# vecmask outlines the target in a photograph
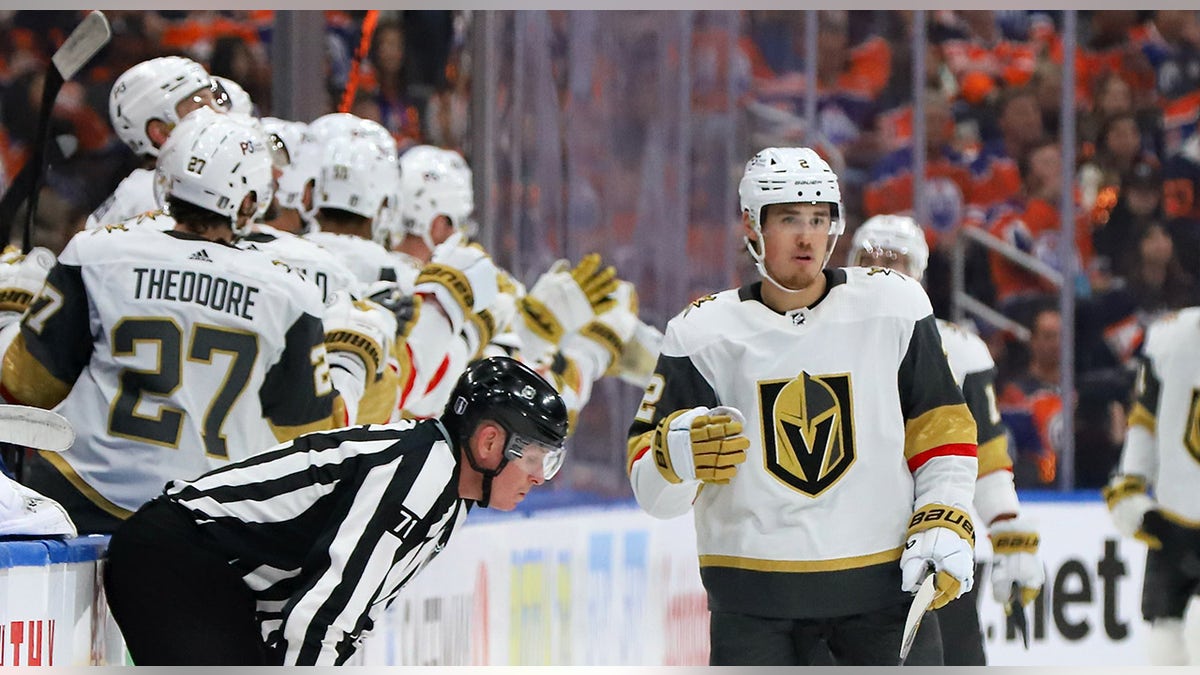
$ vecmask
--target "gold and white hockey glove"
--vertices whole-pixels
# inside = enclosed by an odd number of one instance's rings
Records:
[[[613,367],[620,357],[627,341],[631,338],[638,323],[636,312],[636,294],[632,283],[620,280],[612,298],[616,301],[610,309],[598,315],[576,332],[563,337],[560,350],[570,358],[587,360],[587,374],[594,379],[613,373]]]
[[[23,254],[14,246],[8,246],[0,256],[0,322],[7,323],[20,318],[40,293],[50,270],[56,263],[56,258],[51,251],[43,247],[35,247],[27,254]]]
[[[727,484],[737,471],[739,464],[745,461],[749,440],[743,434],[744,416],[735,408],[724,406],[711,409],[701,406],[688,410],[676,411],[659,422],[653,437],[651,450],[656,466],[667,481],[673,483],[696,480],[706,483]]]
[[[632,335],[624,344],[619,360],[614,366],[615,374],[622,380],[644,390],[651,381],[657,361],[664,335],[659,329],[639,319]]]
[[[497,269],[493,261],[480,247],[442,244],[435,249],[430,262],[421,271],[416,280],[415,292],[431,294],[446,312],[455,333],[461,330],[464,324],[470,317],[493,304],[497,291]]]
[[[924,579],[928,567],[932,567],[936,575],[934,584],[937,591],[931,608],[938,609],[971,589],[974,582],[974,527],[965,508],[932,503],[916,509],[910,521],[904,549],[900,561],[902,572],[902,590],[914,593]]]
[[[518,303],[518,310],[522,321],[523,335],[530,358],[536,360],[556,347],[565,335],[578,331],[595,316],[608,310],[616,302],[609,296],[617,290],[616,272],[612,266],[603,267],[599,254],[593,253],[585,256],[575,268],[568,271],[568,262],[560,259],[538,278],[530,290]]]
[[[992,572],[991,576],[993,595],[997,602],[1009,609],[1013,583],[1017,584],[1020,591],[1020,605],[1025,606],[1037,598],[1045,582],[1045,573],[1038,551],[1040,538],[1037,531],[1026,519],[1018,517],[994,522],[990,527],[989,533],[993,550]]]
[[[1155,550],[1163,545],[1158,537],[1145,531],[1144,526],[1147,513],[1157,509],[1157,502],[1147,494],[1147,486],[1144,477],[1133,475],[1117,475],[1112,478],[1107,486],[1101,489],[1115,527],[1122,536],[1139,539]]]
[[[369,300],[354,300],[346,290],[332,292],[326,302],[323,318],[327,357],[335,387],[341,393],[352,423],[382,423],[388,421],[399,394],[397,372],[389,365],[396,334],[396,320],[392,311]]]

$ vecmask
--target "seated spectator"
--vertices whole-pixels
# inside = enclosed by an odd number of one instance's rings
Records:
[[[1056,436],[1061,426],[1062,401],[1059,394],[1061,359],[1060,351],[1061,315],[1057,309],[1047,306],[1036,312],[1031,323],[1031,336],[1028,346],[1028,362],[1018,373],[998,383],[998,405],[1002,418],[1012,434],[1010,452],[1013,456],[1014,479],[1018,488],[1053,486],[1057,473],[1057,459],[1062,440]]]
[[[1021,190],[1022,176],[1017,163],[1037,144],[1043,141],[1045,134],[1041,112],[1036,95],[1032,89],[1018,88],[1003,90],[996,101],[997,124],[1000,136],[992,139],[985,139],[979,156],[971,166],[972,180],[968,201],[982,223],[982,213],[1002,202],[1016,198]]]
[[[1197,269],[1200,264],[1200,203],[1197,199],[1197,194],[1200,190],[1200,135],[1193,134],[1178,151],[1167,158],[1163,168],[1163,207],[1166,223],[1176,243],[1181,260],[1187,269]]]
[[[379,111],[378,121],[390,132],[396,140],[401,152],[411,146],[422,142],[421,122],[418,107],[409,90],[408,68],[405,57],[405,35],[403,26],[398,20],[384,19],[379,22],[372,37],[369,59],[373,72],[374,88],[365,77],[363,87],[365,91],[372,91]]]
[[[1133,256],[1126,259],[1130,262],[1118,265],[1116,272],[1125,279],[1127,286],[1135,297],[1145,325],[1167,312],[1198,304],[1196,278],[1182,266],[1175,254],[1174,242],[1168,230],[1159,223],[1152,223],[1142,231]]]
[[[1029,152],[1021,163],[1022,193],[1011,213],[1000,217],[989,229],[992,234],[1059,271],[1065,270],[1069,255],[1077,261],[1075,268],[1080,277],[1065,280],[1079,291],[1088,291],[1090,282],[1088,277],[1096,272],[1092,267],[1092,244],[1090,222],[1084,213],[1077,211],[1074,242],[1062,242],[1059,210],[1062,188],[1060,148],[1056,142],[1044,141]],[[1025,297],[1057,292],[1057,288],[1047,280],[1014,264],[999,254],[993,252],[988,254],[996,292],[996,300],[1002,310]]]
[[[1108,213],[1115,205],[1121,188],[1121,179],[1130,172],[1136,163],[1158,164],[1157,158],[1144,149],[1140,132],[1134,112],[1117,113],[1102,123],[1099,133],[1095,155],[1080,168],[1078,176],[1080,191],[1080,206],[1091,213],[1093,222],[1104,222]]]
[[[1093,214],[1093,240],[1097,266],[1110,272],[1116,268],[1117,262],[1128,258],[1137,245],[1140,234],[1151,222],[1159,221],[1162,216],[1162,173],[1156,161],[1140,161],[1120,179],[1120,190],[1113,192],[1114,203],[1111,210]]]

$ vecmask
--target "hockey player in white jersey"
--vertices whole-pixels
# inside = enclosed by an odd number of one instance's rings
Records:
[[[1200,364],[1195,355],[1200,338],[1200,307],[1190,307],[1162,317],[1148,328],[1137,375],[1127,433],[1118,469],[1103,493],[1116,528],[1123,536],[1136,538],[1148,545],[1141,607],[1143,618],[1150,624],[1146,641],[1152,665],[1200,665],[1200,624],[1192,617],[1185,621],[1187,605],[1200,590],[1200,472]]]
[[[1013,480],[1012,463],[1007,447],[1007,433],[1001,422],[994,392],[995,364],[985,343],[976,335],[950,322],[938,319],[937,325],[951,369],[977,425],[978,461],[979,470],[973,505],[978,534],[982,531],[990,535],[993,550],[992,571],[992,591],[997,602],[1011,609],[1012,601],[1026,606],[1036,598],[1045,580],[1044,569],[1038,554],[1039,538],[1036,528],[1022,516]],[[886,214],[870,217],[854,231],[848,265],[894,269],[921,282],[928,261],[929,251],[923,230],[912,217]],[[986,665],[976,597],[978,585],[960,600],[937,610],[945,665]],[[917,640],[928,639],[926,624],[922,624],[922,633]],[[1015,582],[1019,597],[1012,597]]]
[[[216,108],[210,76],[201,65],[185,57],[167,56],[144,61],[127,70],[114,82],[109,99],[109,114],[111,123],[120,139],[137,155],[143,159],[143,166],[135,170],[121,182],[113,193],[88,216],[86,229],[124,222],[137,215],[158,209],[153,186],[155,157],[175,125],[191,112],[202,107]]]
[[[266,206],[271,194],[271,160],[258,132],[223,115],[211,114],[185,118],[166,141],[158,158],[155,187],[167,214],[155,218],[175,221],[172,229],[117,224],[82,232],[68,243],[3,358],[3,394],[7,401],[55,409],[71,421],[79,436],[69,453],[35,455],[28,484],[65,506],[83,532],[108,532],[161,489],[172,476],[201,474],[309,431],[332,428],[346,416],[330,381],[321,319],[322,304],[315,288],[269,258],[228,245],[235,233]]]
[[[711,665],[801,665],[811,663],[823,639],[838,662],[850,665],[895,664],[911,593],[932,572],[937,590],[933,606],[940,607],[973,587],[973,528],[967,514],[977,473],[975,425],[946,361],[927,295],[916,281],[891,271],[825,267],[843,226],[839,184],[828,164],[809,148],[767,148],[749,160],[739,187],[746,245],[764,280],[696,300],[668,323],[656,370],[629,431],[628,471],[636,500],[647,513],[664,519],[694,511],[701,578],[709,597]],[[938,653],[910,654],[910,662],[937,663]]]

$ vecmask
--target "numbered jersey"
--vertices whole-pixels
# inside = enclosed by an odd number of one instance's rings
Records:
[[[255,231],[239,238],[237,245],[241,248],[263,252],[275,260],[282,261],[319,289],[323,301],[328,299],[330,293],[339,290],[347,290],[353,294],[357,293],[360,283],[354,273],[336,257],[317,244],[302,237],[262,224],[255,224]]]
[[[193,477],[310,430],[329,428],[335,400],[326,363],[320,299],[315,288],[263,255],[180,232],[113,226],[78,233],[67,245],[4,358],[6,397],[22,403],[55,408],[72,422],[78,436],[69,453],[45,455],[73,484],[109,513],[122,518],[159,492],[167,480]]]
[[[88,216],[85,227],[91,229],[107,225],[123,223],[140,214],[160,210],[154,195],[154,170],[138,168],[121,181],[114,192]]]
[[[888,269],[827,269],[828,292],[816,305],[781,314],[762,303],[761,283],[698,300],[668,323],[656,369],[630,431],[631,483],[640,504],[657,517],[671,517],[680,506],[694,508],[701,573],[712,609],[787,618],[847,615],[903,603],[898,563],[914,506],[929,503],[970,504],[976,475],[975,428],[948,366],[928,300],[919,283]],[[669,414],[697,406],[732,406],[744,414],[748,456],[729,484],[671,485],[662,478],[650,447],[656,426]]]
[[[1152,324],[1148,330],[1136,387],[1135,402],[1129,416],[1130,431],[1122,459],[1122,472],[1142,475],[1152,483],[1157,500],[1164,509],[1194,524],[1200,520],[1200,495],[1195,487],[1200,484],[1200,361],[1197,357],[1197,346],[1200,342],[1200,307],[1192,307],[1167,316]]]

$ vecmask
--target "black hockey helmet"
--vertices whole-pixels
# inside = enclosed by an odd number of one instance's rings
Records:
[[[486,476],[499,474],[509,461],[542,456],[545,480],[551,478],[562,464],[563,444],[568,432],[568,415],[566,405],[551,384],[527,365],[506,356],[496,356],[478,360],[469,365],[454,387],[441,419],[454,441],[462,447],[473,468]],[[492,420],[505,429],[507,436],[504,457],[496,469],[489,471],[478,466],[466,442],[481,421]]]

